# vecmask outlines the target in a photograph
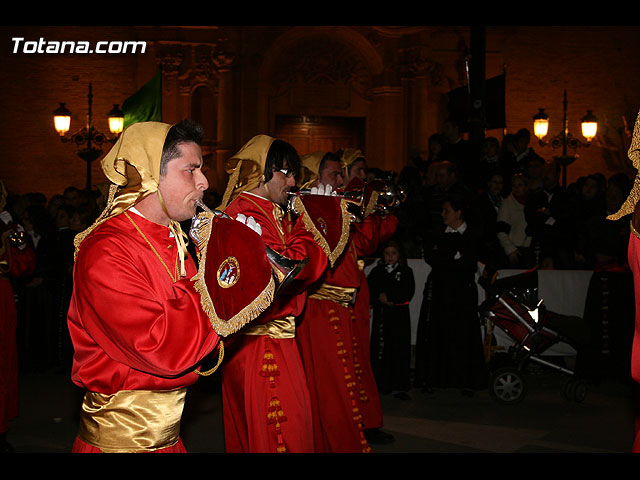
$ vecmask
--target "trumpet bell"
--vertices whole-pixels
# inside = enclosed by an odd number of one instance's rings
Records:
[[[227,227],[231,226],[235,226],[236,221],[222,211],[210,209],[200,201],[196,201],[196,205],[204,211],[195,214],[192,220],[192,224],[189,232],[199,252],[207,249],[211,233],[212,224],[217,220],[230,220],[232,223],[226,223]],[[275,284],[275,295],[283,290],[291,283],[306,264],[308,260],[307,258],[300,261],[293,260],[280,254],[268,246],[264,244],[265,255],[271,267],[271,271]],[[253,235],[249,233],[249,238]]]
[[[273,275],[276,285],[276,289],[275,293],[278,294],[287,288],[305,266],[308,261],[308,257],[300,261],[291,259],[277,252],[268,246],[266,246],[266,254],[272,268]]]
[[[388,208],[392,208],[396,207],[402,203],[406,200],[406,195],[403,188],[395,184],[387,185],[383,191],[379,192],[378,200],[378,204],[383,207]]]

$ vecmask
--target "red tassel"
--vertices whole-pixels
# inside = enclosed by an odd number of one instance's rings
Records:
[[[267,424],[272,424],[275,426],[277,442],[276,453],[286,453],[287,450],[282,433],[281,427],[281,423],[287,421],[287,417],[285,416],[281,406],[280,400],[275,396],[270,399],[267,415]]]
[[[268,349],[263,356],[263,363],[262,370],[260,373],[260,375],[268,379],[270,383],[270,388],[275,388],[275,377],[280,375],[273,353]]]

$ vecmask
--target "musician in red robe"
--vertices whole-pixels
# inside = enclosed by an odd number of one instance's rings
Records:
[[[310,290],[305,311],[299,323],[296,339],[300,350],[310,389],[314,424],[315,451],[325,453],[366,453],[372,451],[363,434],[362,416],[360,411],[362,392],[357,381],[353,343],[353,306],[360,282],[356,252],[348,225],[345,238],[336,242],[333,252],[340,254],[314,289]],[[302,187],[320,190],[333,189],[343,185],[343,172],[339,157],[330,152],[316,152],[302,157],[303,174]],[[325,211],[326,229],[343,229],[340,214],[330,220],[329,213]]]
[[[393,435],[380,429],[383,425],[383,415],[379,393],[371,365],[370,356],[370,315],[369,290],[366,276],[364,272],[364,259],[374,254],[380,245],[387,241],[394,233],[398,223],[398,218],[394,214],[381,215],[375,212],[374,206],[376,202],[377,192],[371,192],[370,197],[366,199],[363,213],[364,217],[361,222],[354,224],[353,243],[355,254],[358,259],[358,277],[359,289],[354,308],[354,342],[356,350],[357,369],[356,374],[362,390],[361,412],[363,416],[363,423],[367,440],[372,444],[389,443],[394,441]],[[366,160],[362,152],[356,149],[346,149],[341,152],[341,162],[344,169],[345,182],[347,186],[356,179],[364,180],[367,167]]]
[[[632,272],[636,302],[635,317],[635,331],[632,344],[631,363],[631,376],[636,383],[634,391],[634,405],[636,414],[635,423],[635,438],[631,449],[633,453],[640,453],[640,387],[636,384],[640,383],[640,305],[637,301],[640,297],[640,204],[638,200],[640,196],[640,111],[636,119],[632,140],[628,153],[629,158],[637,171],[633,187],[628,197],[618,211],[608,216],[608,220],[618,220],[627,216],[631,217],[628,253],[628,262]]]
[[[221,369],[226,452],[271,453],[282,452],[309,453],[314,451],[310,398],[305,374],[296,344],[296,320],[303,312],[306,299],[306,289],[321,276],[327,266],[327,256],[306,227],[302,216],[294,218],[287,214],[288,191],[295,185],[299,158],[294,148],[287,143],[265,135],[257,135],[226,163],[230,178],[220,208],[233,219],[241,215],[254,218],[261,227],[263,241],[276,252],[293,261],[307,261],[294,280],[279,292],[271,306],[250,325],[242,329],[227,346],[225,363]]]
[[[13,448],[6,437],[10,426],[10,421],[18,415],[18,402],[19,398],[18,383],[18,361],[16,336],[17,320],[17,314],[13,287],[10,279],[27,278],[34,271],[36,259],[34,250],[27,244],[24,229],[14,221],[9,211],[5,210],[7,193],[2,182],[0,182],[0,366],[0,432],[0,453],[12,452]]]
[[[93,225],[75,238],[74,288],[68,314],[68,325],[74,348],[72,381],[87,390],[81,410],[79,431],[73,447],[73,452],[185,452],[179,428],[187,388],[199,378],[201,362],[210,354],[222,353],[221,334],[215,331],[202,303],[202,298],[192,279],[198,272],[186,249],[185,236],[178,222],[194,217],[196,204],[209,184],[202,172],[201,127],[185,121],[173,126],[157,122],[142,122],[128,126],[102,162],[103,171],[112,184],[106,208]]]

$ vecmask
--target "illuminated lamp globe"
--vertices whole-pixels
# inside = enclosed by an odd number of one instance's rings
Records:
[[[547,135],[548,131],[549,123],[549,119],[548,115],[544,111],[544,109],[540,108],[538,113],[534,117],[533,115],[534,125],[533,123],[534,134],[540,141]]]
[[[581,119],[582,134],[590,143],[595,136],[596,136],[598,124],[597,118],[593,114],[591,110],[587,110],[587,114]]]
[[[114,104],[113,109],[107,114],[108,118],[109,128],[112,134],[119,135],[123,131],[124,125],[124,115],[118,104]]]
[[[71,112],[65,107],[65,103],[60,103],[60,107],[53,112],[54,118],[54,127],[60,136],[64,136],[66,132],[68,132],[70,128],[71,116]]]

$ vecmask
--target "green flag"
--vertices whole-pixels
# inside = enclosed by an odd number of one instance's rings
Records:
[[[135,93],[124,101],[122,109],[124,113],[124,128],[134,123],[146,121],[161,121],[162,117],[161,73],[159,69],[155,76]]]

